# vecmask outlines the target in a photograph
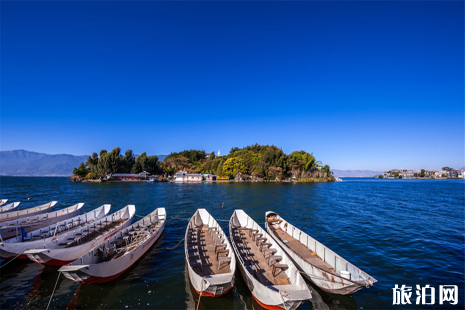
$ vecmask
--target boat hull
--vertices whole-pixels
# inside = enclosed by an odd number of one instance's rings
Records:
[[[221,227],[213,217],[204,209],[198,209],[191,218],[187,227],[185,237],[184,245],[185,255],[185,259],[187,267],[189,280],[195,291],[200,295],[206,297],[218,297],[223,295],[230,291],[234,284],[234,278],[236,263],[234,253],[233,255],[231,245],[228,239],[224,238],[225,249],[229,250],[228,254],[227,254],[230,259],[229,265],[230,271],[226,273],[213,273],[202,276],[195,271],[190,264],[188,250],[188,233],[189,229],[192,229],[197,226],[205,225],[212,228],[216,228],[221,236],[225,236],[224,232]],[[207,247],[207,244],[201,245],[199,244],[199,249],[202,245]]]
[[[76,216],[80,214],[82,210],[78,209],[78,210],[62,215],[58,217],[49,218],[35,223],[30,223],[26,224],[17,226],[0,227],[0,233],[1,237],[5,240],[21,235],[20,228],[22,226],[26,232],[30,232],[50,225],[59,221],[65,220]]]
[[[333,273],[328,272],[311,264],[300,256],[286,245],[277,237],[275,235],[267,221],[265,216],[265,224],[267,232],[286,253],[291,259],[304,277],[312,282],[324,291],[333,294],[346,295],[354,293],[366,286],[373,284],[376,280],[370,277],[371,281],[352,281]],[[326,253],[334,253],[334,263],[339,262],[343,262],[344,266],[350,266],[352,273],[358,275],[358,269],[338,256],[333,251]],[[306,236],[303,232],[295,233],[290,232],[290,234],[302,237],[309,242]],[[285,225],[289,227],[293,227],[292,225],[280,217],[280,218]],[[310,244],[317,243],[313,239]],[[274,214],[274,212],[267,212],[267,216],[269,213]],[[337,266],[341,266],[338,263]]]
[[[17,211],[4,212],[0,213],[0,226],[3,226],[7,224],[4,224],[13,220],[16,220],[27,217],[43,214],[51,211],[55,205],[56,205],[57,201],[53,201],[46,204],[39,206]]]
[[[285,301],[284,305],[280,297],[278,292],[267,289],[270,292],[265,291],[265,288],[262,288],[254,286],[253,282],[249,276],[249,273],[245,271],[243,266],[239,263],[239,268],[242,276],[246,283],[254,299],[264,308],[270,310],[294,310],[298,308],[302,302],[301,300],[295,301],[291,300]]]
[[[128,255],[126,255],[116,260],[104,263],[87,266],[74,270],[66,271],[66,267],[63,267],[62,273],[69,279],[81,284],[103,283],[111,281],[117,278],[125,272],[141,259],[144,254],[153,246],[160,237],[164,230],[165,221],[155,234],[150,237],[148,241],[142,246],[133,251]]]
[[[51,249],[31,250],[26,252],[28,258],[37,263],[47,266],[62,266],[70,263],[81,257],[81,256],[100,244],[112,236],[117,233],[130,224],[130,220],[127,220],[121,225],[104,235],[98,237],[90,242],[85,243],[81,245],[69,248],[55,249]]]

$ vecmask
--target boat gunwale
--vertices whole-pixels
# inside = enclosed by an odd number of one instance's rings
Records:
[[[360,272],[360,271],[366,274],[370,278],[367,280],[363,280],[355,281],[351,279],[348,279],[337,274],[336,267],[331,267],[326,261],[322,259],[318,256],[320,260],[329,265],[335,272],[328,271],[309,262],[304,258],[283,242],[275,239],[277,238],[274,234],[270,234],[280,245],[281,247],[283,243],[284,246],[295,254],[305,262],[313,267],[318,269],[322,271],[338,277],[350,282],[358,286],[366,286],[366,282],[369,280],[373,284],[379,281],[378,280],[350,262],[346,259],[337,253],[332,250],[328,247],[305,232],[289,222],[282,217],[277,213],[273,211],[267,211],[265,214],[265,224],[268,230],[268,224],[267,217],[272,214],[276,215],[284,222],[289,224],[298,229],[303,233],[310,237],[317,242],[334,253],[336,257],[338,257],[344,260],[350,264],[354,267]],[[286,233],[313,252],[315,252],[310,249],[298,239],[294,237],[286,231]],[[305,275],[308,273],[304,271]]]

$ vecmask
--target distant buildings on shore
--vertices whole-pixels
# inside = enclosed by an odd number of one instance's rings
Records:
[[[391,169],[393,170],[386,171],[375,177],[380,178],[400,178],[404,179],[421,178],[460,178],[465,179],[465,170],[463,169],[457,170],[453,169],[447,170],[405,170]]]

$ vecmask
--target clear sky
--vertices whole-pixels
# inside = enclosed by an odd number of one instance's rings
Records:
[[[316,158],[334,169],[361,169],[382,170],[394,168],[435,169],[445,166],[460,168],[464,165],[464,3],[460,1],[313,1],[233,2],[93,1],[1,2],[1,150],[23,149],[51,154],[64,153],[82,155],[119,146],[123,150],[130,148],[136,153],[163,154],[193,148],[228,153],[231,147],[253,144],[274,144],[289,153],[295,150],[314,152]]]

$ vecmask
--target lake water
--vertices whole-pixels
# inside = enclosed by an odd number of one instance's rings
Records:
[[[191,288],[186,277],[183,244],[170,252],[165,248],[174,246],[183,238],[188,218],[199,208],[206,208],[217,220],[228,220],[234,209],[242,209],[259,223],[263,224],[265,211],[273,210],[378,280],[373,287],[363,289],[353,295],[343,296],[328,294],[309,284],[314,296],[313,301],[302,304],[301,309],[464,309],[465,223],[465,182],[461,180],[405,180],[347,179],[337,183],[302,184],[246,183],[218,183],[182,184],[162,183],[104,184],[72,183],[63,178],[0,177],[0,197],[22,202],[21,209],[57,200],[59,208],[85,201],[84,212],[110,202],[114,212],[128,204],[135,204],[137,215],[144,216],[159,206],[166,208],[168,217],[164,234],[139,262],[116,280],[105,284],[80,285],[62,276],[57,280],[59,268],[45,267],[27,260],[16,260],[0,270],[0,309],[46,309],[56,282],[57,287],[50,305],[51,309],[190,309],[197,305],[198,296]],[[260,309],[259,305],[254,301],[239,272],[237,272],[235,286],[231,292],[220,298],[201,297],[199,309]],[[432,306],[415,305],[417,284],[423,286],[427,284],[439,290],[439,285],[457,285],[459,289],[459,302],[455,307],[448,304]],[[392,306],[394,284],[413,286],[412,305]],[[220,221],[226,233],[228,222]],[[7,262],[0,260],[2,266]]]

